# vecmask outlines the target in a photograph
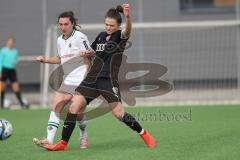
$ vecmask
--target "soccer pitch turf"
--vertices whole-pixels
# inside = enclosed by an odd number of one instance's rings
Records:
[[[79,131],[77,126],[71,138],[68,150],[65,152],[49,152],[32,144],[33,137],[39,137],[46,136],[46,126],[49,114],[49,110],[6,110],[0,111],[0,118],[4,118],[10,121],[13,125],[14,129],[12,137],[4,141],[0,141],[0,160],[11,160],[15,159],[20,160],[68,160],[72,159],[91,160],[95,159],[100,160],[125,160],[144,160],[148,159],[157,160],[155,159],[164,160],[237,160],[240,156],[239,147],[240,149],[240,107],[236,105],[222,105],[218,106],[199,106],[177,107],[140,107],[126,108],[127,111],[135,115],[136,117],[146,129],[148,129],[157,140],[157,147],[153,149],[147,148],[139,136],[117,120],[109,113],[105,115],[89,121],[88,124],[88,131],[91,147],[83,150],[79,148]],[[57,134],[56,140],[59,140],[62,128],[61,124]]]

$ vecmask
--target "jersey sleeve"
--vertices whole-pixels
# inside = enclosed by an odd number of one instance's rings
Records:
[[[89,41],[87,37],[85,37],[84,41],[83,39],[83,44],[86,50],[90,50],[91,48]]]
[[[81,39],[80,50],[90,50],[91,48],[88,38],[86,35],[83,35],[79,38]]]

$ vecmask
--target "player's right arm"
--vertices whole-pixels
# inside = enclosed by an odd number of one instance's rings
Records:
[[[56,64],[60,64],[61,62],[61,58],[59,54],[58,54],[57,55],[49,57],[43,56],[38,56],[36,59],[37,61],[41,63]],[[62,36],[59,36],[57,40],[57,49],[58,53],[61,53],[60,52],[60,40]]]
[[[61,58],[58,56],[47,57],[43,56],[39,56],[35,59],[39,62],[41,63],[56,64],[62,63],[61,62]]]

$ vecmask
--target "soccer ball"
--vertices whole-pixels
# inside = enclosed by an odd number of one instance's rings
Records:
[[[13,130],[12,124],[8,121],[4,119],[0,119],[0,140],[5,140],[9,138],[12,134]]]

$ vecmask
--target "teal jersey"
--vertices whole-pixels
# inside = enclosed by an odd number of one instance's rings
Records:
[[[17,62],[18,64],[18,50],[16,48],[10,49],[6,47],[3,47],[0,51],[0,72],[2,72],[2,69],[3,67],[9,69],[15,69],[16,67]]]

